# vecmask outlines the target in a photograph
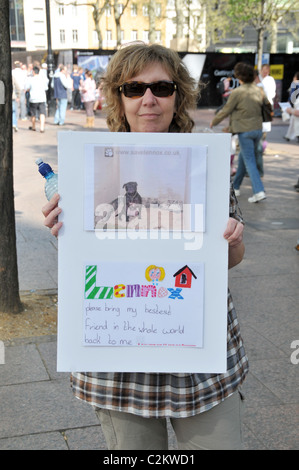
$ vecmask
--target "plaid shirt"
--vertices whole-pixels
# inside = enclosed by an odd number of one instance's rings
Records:
[[[227,372],[222,374],[148,373],[72,373],[72,380],[73,391],[76,397],[97,407],[130,413],[144,417],[155,418],[170,417],[177,418],[190,417],[210,409],[235,392],[242,383],[248,371],[248,360],[243,345],[238,322],[231,295],[228,290],[228,320],[227,343]],[[243,221],[236,197],[231,189],[230,206],[230,216]]]

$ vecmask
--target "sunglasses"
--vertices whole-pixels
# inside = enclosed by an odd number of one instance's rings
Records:
[[[177,85],[171,81],[162,80],[160,81],[150,83],[138,82],[133,81],[126,83],[119,87],[119,91],[124,93],[126,97],[135,99],[143,96],[148,88],[150,89],[154,96],[159,97],[168,97],[172,95],[177,88]]]

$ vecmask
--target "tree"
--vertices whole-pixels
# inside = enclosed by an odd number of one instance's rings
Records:
[[[224,38],[229,30],[231,25],[231,20],[227,14],[228,0],[220,0],[216,1],[204,0],[202,2],[202,6],[205,12],[205,21],[206,25],[205,30],[206,36],[205,40],[206,48]]]
[[[104,0],[104,1],[101,6],[100,4],[100,0],[96,0],[96,2],[83,4],[84,5],[92,6],[93,10],[92,14],[98,38],[99,48],[100,49],[102,49],[102,44],[103,40],[102,33],[100,27],[100,20],[110,3],[109,0]]]
[[[149,25],[149,43],[153,44],[154,42],[155,44],[156,36],[156,30],[155,26],[156,22],[155,23],[156,15],[156,2],[154,1],[150,1],[148,4]]]
[[[299,5],[298,0],[228,0],[227,14],[232,20],[235,26],[244,29],[244,25],[250,25],[257,31],[257,49],[258,59],[257,64],[258,70],[260,70],[262,63],[263,44],[265,32],[270,31],[277,22],[281,21],[282,17],[293,8]]]
[[[124,12],[127,7],[130,0],[126,0],[124,4],[123,3],[119,3],[118,0],[114,0],[113,6],[115,22],[116,24],[116,32],[117,42],[117,46],[121,45],[121,18]]]
[[[296,37],[298,32],[298,17],[299,1],[297,0],[292,2],[287,2],[289,3],[288,7],[277,11],[273,18],[273,21],[271,25],[271,46],[270,53],[277,53],[277,48],[278,26],[281,22],[293,36]]]
[[[89,6],[93,8],[92,14],[98,39],[99,47],[99,49],[102,49],[102,45],[103,41],[102,33],[100,27],[100,20],[106,9],[110,4],[110,0],[95,0],[94,2],[90,2],[82,3],[78,4],[77,0],[64,2],[66,1],[55,0],[57,5],[66,6],[72,5],[75,6]]]
[[[175,8],[176,14],[175,18],[176,24],[176,33],[177,45],[184,37],[184,25],[185,21],[184,10],[184,0],[175,0]]]
[[[19,294],[16,241],[15,218],[13,183],[13,154],[12,131],[12,87],[11,64],[10,32],[9,29],[9,2],[6,0],[0,0],[0,60],[1,64],[0,73],[0,117],[0,226],[0,311],[4,311],[10,313],[20,313],[23,309]]]
[[[79,6],[88,6],[93,8],[92,14],[94,22],[96,32],[98,37],[99,49],[102,49],[103,41],[103,37],[102,32],[100,26],[100,21],[104,13],[108,7],[112,7],[114,12],[114,16],[116,27],[117,46],[121,44],[121,18],[130,0],[125,0],[124,4],[119,2],[118,0],[114,0],[114,3],[109,0],[97,0],[79,4],[76,0],[67,2],[56,0],[56,4],[66,6],[70,5]]]
[[[173,20],[176,26],[176,31],[177,47],[181,50],[205,51],[212,44],[217,42],[225,37],[228,27],[231,22],[226,13],[227,5],[227,0],[216,1],[206,0],[175,0],[174,5],[176,14]]]

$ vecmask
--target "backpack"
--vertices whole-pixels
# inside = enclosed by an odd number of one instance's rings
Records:
[[[225,91],[224,82],[225,81],[221,80],[216,84],[216,90],[222,95],[224,92]]]

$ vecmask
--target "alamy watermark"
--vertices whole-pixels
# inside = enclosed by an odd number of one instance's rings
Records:
[[[116,205],[108,204],[101,204],[96,207],[95,214],[95,234],[98,239],[116,239],[120,240],[125,239],[135,240],[139,239],[162,240],[184,240],[184,250],[198,250],[202,248],[204,227],[204,208],[203,204],[172,204],[167,208],[153,204],[147,207],[142,204],[136,204],[126,207],[125,198],[119,197]]]
[[[290,359],[292,364],[294,365],[298,365],[299,363],[299,340],[294,340],[291,344],[291,349],[294,349],[293,353],[291,355]]]
[[[0,80],[0,104],[5,104],[5,87],[3,81]]]
[[[295,88],[296,87],[296,84],[293,82],[291,86],[291,89],[294,85],[295,90],[291,93],[290,100],[292,104],[296,104],[295,103],[299,96],[299,89],[297,88]]]
[[[3,364],[5,364],[5,349],[4,342],[2,341],[0,341],[0,365]]]

